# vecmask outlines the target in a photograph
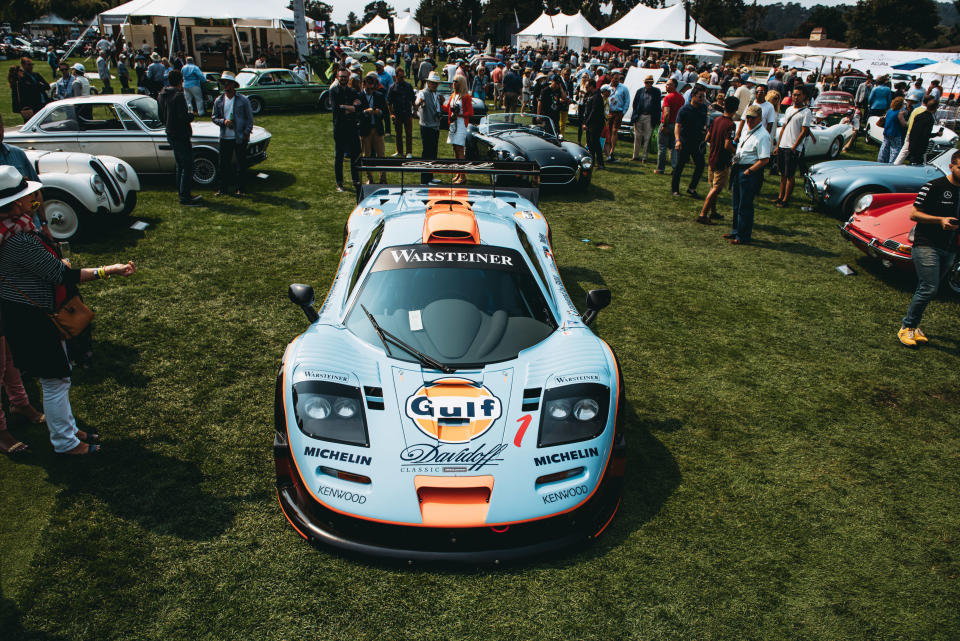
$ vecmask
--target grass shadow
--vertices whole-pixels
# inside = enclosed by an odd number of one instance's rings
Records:
[[[772,250],[812,257],[839,257],[841,254],[803,243],[795,242],[775,242],[764,240],[752,239],[752,245],[759,248]]]
[[[210,198],[205,198],[204,206],[210,210],[219,213],[238,216],[245,216],[249,217],[262,215],[260,211],[240,204],[244,199],[238,198],[234,196],[224,196],[216,199]]]
[[[914,269],[902,269],[895,267],[885,267],[880,260],[872,258],[861,253],[855,261],[858,270],[873,277],[887,285],[896,289],[903,294],[910,295],[916,290],[917,278]],[[905,301],[904,308],[905,308],[909,301]]]
[[[120,519],[136,522],[138,526],[157,534],[198,541],[212,540],[222,535],[233,522],[236,510],[232,501],[216,497],[203,490],[204,476],[195,463],[149,449],[136,440],[124,438],[114,439],[105,434],[103,451],[93,456],[72,457],[57,455],[48,449],[34,447],[35,456],[22,459],[23,463],[42,467],[46,470],[49,480],[67,490],[66,496],[77,494],[92,496]]]
[[[586,291],[580,283],[595,283],[599,286],[604,288],[608,287],[602,274],[592,269],[581,267],[564,266],[559,268],[559,270],[564,286],[571,298],[575,303],[580,300],[580,304],[586,309],[586,305],[587,289]]]
[[[764,224],[754,224],[753,230],[758,231],[762,231],[782,237],[807,237],[812,235],[812,232],[803,230],[789,229],[776,225]]]
[[[64,637],[56,636],[41,632],[31,631],[25,628],[21,621],[22,616],[18,604],[12,599],[6,598],[0,587],[0,630],[4,641],[65,641]]]
[[[243,181],[245,186],[258,192],[272,192],[282,190],[290,187],[297,183],[297,179],[295,175],[287,172],[276,170],[272,170],[254,173],[255,169],[251,169]],[[267,179],[261,179],[256,177],[256,173],[263,173],[267,175]]]
[[[135,212],[129,216],[95,215],[88,216],[83,220],[80,235],[70,241],[74,247],[80,251],[96,253],[111,253],[125,248],[136,247],[142,239],[146,236],[146,232],[162,224],[162,219],[137,216]],[[136,221],[142,221],[149,224],[148,230],[138,231],[129,228]]]
[[[253,202],[278,206],[281,206],[287,209],[292,210],[304,211],[310,208],[309,202],[301,200],[269,194],[269,195],[258,193],[259,189],[257,192],[247,192],[245,198]]]
[[[85,384],[94,384],[107,380],[111,380],[118,385],[131,388],[144,388],[151,382],[152,378],[136,370],[136,366],[141,359],[140,351],[126,344],[97,340],[94,336],[93,347],[93,359],[90,367],[76,368],[73,377]]]
[[[577,188],[576,186],[564,188],[548,188],[548,191],[541,187],[540,196],[540,202],[578,203],[592,202],[597,200],[610,201],[615,200],[615,196],[611,190],[599,186],[593,182],[588,189]]]

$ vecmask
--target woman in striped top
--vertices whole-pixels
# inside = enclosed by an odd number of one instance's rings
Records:
[[[56,452],[66,454],[87,454],[99,451],[99,435],[86,433],[78,429],[70,407],[69,396],[71,366],[64,341],[48,316],[69,298],[67,290],[75,290],[78,283],[105,278],[111,275],[129,276],[137,270],[132,262],[96,268],[72,269],[67,261],[62,259],[56,246],[34,226],[32,212],[38,205],[35,194],[41,187],[41,183],[25,180],[14,167],[2,166],[0,170],[0,306],[6,338],[16,366],[22,373],[39,378],[43,393],[43,404],[52,443]]]

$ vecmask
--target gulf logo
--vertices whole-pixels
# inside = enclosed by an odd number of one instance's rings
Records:
[[[463,379],[449,378],[425,384],[406,400],[405,413],[424,434],[443,443],[466,443],[484,434],[501,415],[502,407],[500,400],[485,387]]]

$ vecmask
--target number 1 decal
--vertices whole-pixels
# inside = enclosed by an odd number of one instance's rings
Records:
[[[532,419],[532,415],[528,414],[518,419],[520,425],[514,439],[514,445],[517,447],[521,447],[522,441],[526,431],[530,424]]]

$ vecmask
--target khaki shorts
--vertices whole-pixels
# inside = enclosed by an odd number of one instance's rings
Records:
[[[708,176],[711,187],[718,188],[722,191],[729,183],[730,167],[720,170],[715,170],[711,167],[709,170]]]

